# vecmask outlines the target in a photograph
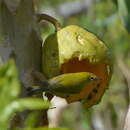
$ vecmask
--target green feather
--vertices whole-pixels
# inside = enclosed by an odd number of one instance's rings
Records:
[[[99,78],[97,78],[94,74],[87,72],[81,72],[77,73],[73,73],[63,74],[55,77],[49,80],[48,82],[44,81],[43,83],[43,87],[38,89],[32,90],[33,94],[38,93],[42,91],[46,91],[54,95],[63,97],[64,96],[68,96],[72,94],[76,94],[81,92],[83,88],[87,86],[90,83],[96,81],[94,80],[99,80]]]

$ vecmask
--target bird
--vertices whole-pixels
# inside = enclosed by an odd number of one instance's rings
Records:
[[[38,88],[34,88],[30,90],[29,89],[29,94],[27,95],[34,95],[44,92],[51,93],[53,95],[65,98],[66,97],[70,96],[71,95],[80,93],[84,88],[88,86],[89,88],[89,84],[98,80],[99,80],[101,79],[97,77],[97,76],[92,73],[86,72],[79,72],[75,73],[68,73],[59,75],[52,78],[48,80],[43,80],[45,81],[41,82],[41,86]]]

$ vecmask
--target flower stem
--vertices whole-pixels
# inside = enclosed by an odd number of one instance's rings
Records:
[[[44,13],[40,14],[37,14],[38,20],[38,22],[42,22],[40,21],[45,20],[51,23],[55,26],[56,31],[59,31],[61,29],[61,25],[58,21],[57,19],[53,18],[53,17],[46,14],[42,14]]]

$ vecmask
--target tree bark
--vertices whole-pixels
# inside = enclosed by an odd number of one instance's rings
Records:
[[[31,86],[35,84],[35,80],[32,78],[31,74],[31,70],[41,71],[41,57],[42,53],[41,49],[42,45],[42,41],[39,34],[39,27],[37,23],[37,19],[35,14],[33,2],[32,0],[19,0],[20,2],[16,4],[16,0],[11,1],[11,2],[7,0],[0,0],[0,57],[5,64],[12,56],[15,59],[19,74],[19,77],[22,84],[22,96],[27,96],[26,93],[26,88]],[[46,112],[45,115],[45,119],[47,119]],[[44,125],[48,125],[45,123],[43,122]]]
[[[119,57],[121,58],[117,58],[117,62],[119,67],[123,74],[126,80],[128,85],[129,97],[129,102],[130,100],[130,70],[128,66],[124,63],[122,56]],[[126,115],[125,123],[124,128],[124,130],[130,130],[130,107],[129,105],[128,111]]]

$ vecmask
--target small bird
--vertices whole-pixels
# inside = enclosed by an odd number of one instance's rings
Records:
[[[89,84],[95,81],[100,80],[97,76],[91,73],[87,72],[80,72],[76,73],[69,73],[60,75],[52,78],[48,80],[46,80],[41,83],[42,87],[30,90],[29,93],[29,95],[33,95],[46,91],[44,92],[48,92],[54,95],[61,97],[65,97],[69,96],[73,94],[77,94],[81,92],[82,91],[84,87],[88,86],[89,88]]]

